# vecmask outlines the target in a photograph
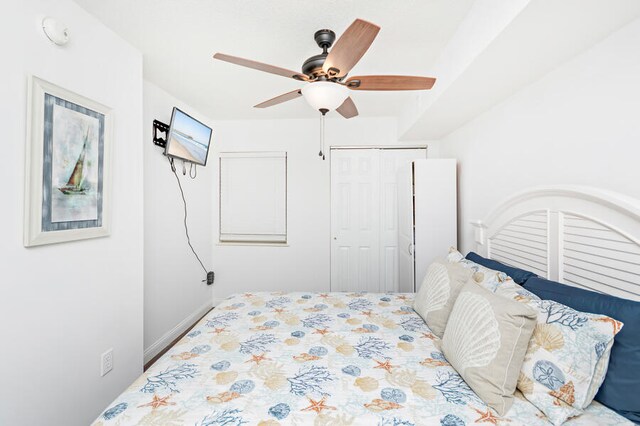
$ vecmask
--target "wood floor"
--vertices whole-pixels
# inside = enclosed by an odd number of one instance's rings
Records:
[[[179,341],[194,328],[200,320],[210,312],[214,308],[212,308],[208,311],[201,317],[196,321],[186,330],[182,333],[167,346],[163,349],[147,363],[144,366],[144,371],[146,371],[159,359]]]

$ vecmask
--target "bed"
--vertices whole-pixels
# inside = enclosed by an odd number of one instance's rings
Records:
[[[368,425],[393,426],[428,425],[456,426],[479,424],[508,425],[549,425],[545,415],[516,391],[514,404],[504,417],[498,416],[483,403],[445,359],[440,348],[440,341],[412,309],[413,294],[382,293],[245,293],[230,296],[198,323],[191,331],[100,414],[94,425],[324,425]],[[576,256],[588,256],[592,264],[609,265],[605,251],[609,248],[623,252],[626,260],[633,264],[636,253],[640,259],[640,245],[631,235],[640,235],[640,212],[621,199],[613,200],[600,193],[554,189],[521,194],[506,202],[483,221],[475,221],[478,252],[523,267],[536,267],[539,275],[636,300],[636,288],[630,286],[628,276],[605,274],[596,280],[593,270],[582,281],[573,267]],[[568,420],[567,425],[634,425],[629,421],[594,400],[579,417]],[[576,240],[589,250],[576,251]],[[607,217],[612,222],[605,224],[598,218]]]
[[[95,425],[125,424],[258,425],[290,424],[295,425],[467,425],[479,423],[519,425],[548,425],[543,414],[519,396],[505,419],[497,417],[476,396],[444,358],[438,347],[439,339],[432,334],[423,321],[411,308],[413,294],[301,293],[248,293],[232,295],[202,319],[193,330],[124,392],[96,421]],[[584,414],[570,424],[607,426],[625,424],[626,420],[598,403],[593,403]]]

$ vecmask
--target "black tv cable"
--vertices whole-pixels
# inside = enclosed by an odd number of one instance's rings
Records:
[[[214,271],[208,271],[201,260],[193,246],[190,239],[187,220],[188,214],[187,203],[181,183],[180,179],[176,171],[173,158],[167,157],[169,161],[172,171],[177,181],[180,191],[183,202],[184,208],[184,220],[183,220],[187,242],[192,252],[197,260],[204,271],[207,278],[201,282],[205,282],[209,285],[213,284],[214,278]]]

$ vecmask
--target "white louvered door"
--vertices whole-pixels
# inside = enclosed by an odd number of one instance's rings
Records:
[[[332,149],[331,157],[331,291],[364,291],[375,292],[398,291],[398,259],[397,172],[400,167],[414,159],[426,157],[426,149]]]

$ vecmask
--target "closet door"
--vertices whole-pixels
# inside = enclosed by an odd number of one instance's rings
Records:
[[[331,243],[331,291],[379,291],[379,197],[380,150],[376,149],[331,150],[331,226],[332,230]]]
[[[407,219],[398,217],[398,203],[406,194],[400,195],[398,190],[411,192],[411,182],[408,180],[399,185],[398,178],[398,170],[409,168],[413,160],[426,158],[426,149],[382,149],[381,153],[380,182],[380,255],[380,291],[386,292],[409,291],[413,290],[401,290],[399,284],[399,259],[402,253],[407,253],[412,249],[409,245],[409,241],[400,241],[399,224]]]
[[[364,291],[375,292],[398,291],[399,287],[398,246],[399,233],[398,228],[398,196],[397,173],[398,169],[409,164],[413,159],[426,159],[426,149],[332,149],[331,157],[331,291]]]
[[[415,160],[411,165],[404,166],[398,173],[399,200],[398,204],[399,224],[399,287],[401,292],[409,292],[418,291],[426,274],[428,267],[433,261],[446,255],[447,248],[457,245],[457,206],[456,161],[452,159]]]

